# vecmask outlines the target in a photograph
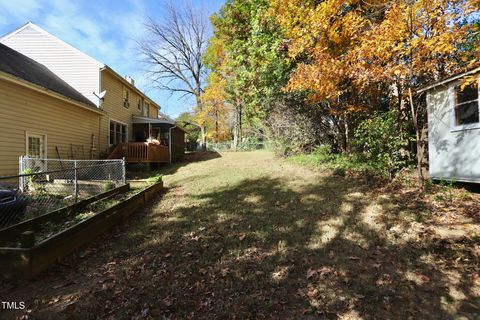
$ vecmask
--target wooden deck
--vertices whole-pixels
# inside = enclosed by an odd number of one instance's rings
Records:
[[[122,143],[117,145],[108,158],[109,159],[119,159],[124,158],[127,163],[169,163],[169,148],[166,146],[145,142],[137,142],[133,143],[129,142],[127,143]]]

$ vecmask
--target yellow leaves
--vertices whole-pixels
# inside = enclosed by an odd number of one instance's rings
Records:
[[[462,91],[466,90],[464,89],[470,86],[474,87],[478,87],[476,86],[476,82],[478,81],[478,75],[471,75],[464,78],[462,85],[461,83],[460,90]]]
[[[201,97],[202,105],[202,110],[196,110],[195,120],[198,124],[204,126],[206,129],[206,138],[217,142],[229,139],[229,132],[228,119],[230,111],[226,104],[225,100],[226,92],[225,92],[227,81],[224,76],[216,72],[212,72],[209,74],[208,83]]]
[[[308,102],[315,103],[326,101],[330,106],[337,106],[343,102],[343,107],[338,110],[332,107],[333,112],[356,112],[361,109],[355,102],[347,99],[352,96],[360,96],[364,93],[375,90],[375,84],[398,82],[402,85],[412,85],[412,79],[437,77],[441,73],[455,72],[464,53],[459,49],[466,34],[468,26],[460,25],[464,14],[478,10],[480,0],[392,0],[388,1],[334,0],[315,1],[295,0],[270,0],[270,15],[276,19],[289,43],[289,57],[300,58],[300,62],[290,78],[285,91],[305,91],[310,93]],[[480,51],[476,55],[480,60]],[[471,61],[470,55],[466,62]]]

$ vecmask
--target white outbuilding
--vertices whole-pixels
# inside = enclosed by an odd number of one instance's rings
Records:
[[[448,180],[480,183],[480,121],[479,98],[480,67],[432,84],[420,89],[417,93],[426,93],[428,124],[429,168],[430,177],[435,180]]]

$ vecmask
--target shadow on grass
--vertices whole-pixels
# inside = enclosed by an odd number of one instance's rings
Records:
[[[130,315],[147,303],[153,316],[171,315],[175,318],[299,318],[319,317],[332,319],[342,316],[385,319],[450,319],[460,315],[471,315],[479,310],[478,297],[471,291],[472,281],[471,273],[476,257],[463,252],[470,262],[456,259],[459,253],[447,244],[430,241],[388,241],[384,231],[372,218],[371,201],[364,196],[362,183],[335,177],[325,177],[316,184],[305,186],[300,190],[287,189],[282,181],[269,178],[246,180],[239,184],[196,197],[190,204],[153,215],[149,228],[151,237],[147,242],[139,232],[120,250],[137,248],[126,254],[133,257],[129,266],[132,278],[124,281],[124,269],[118,267],[115,278],[118,285],[131,287],[129,303],[122,311]],[[112,295],[113,291],[103,292],[101,301]],[[446,276],[451,272],[455,281]]]
[[[155,209],[112,243],[110,256],[122,262],[106,264],[96,271],[106,273],[88,292],[78,295],[73,287],[65,294],[77,294],[80,303],[75,312],[81,318],[130,318],[146,310],[149,317],[222,319],[226,318],[253,319],[271,318],[294,319],[335,319],[340,316],[369,319],[450,319],[463,315],[468,317],[479,312],[479,301],[472,289],[474,280],[471,276],[478,262],[476,257],[466,252],[459,253],[451,245],[426,239],[422,241],[393,241],[387,237],[384,225],[376,220],[376,212],[365,186],[359,181],[335,177],[323,177],[315,183],[292,189],[282,179],[252,179],[195,197],[181,193],[181,188],[170,189],[166,196],[178,201],[169,210]],[[44,318],[59,316],[47,312]],[[393,209],[380,206],[379,211]],[[190,201],[180,201],[184,196]]]

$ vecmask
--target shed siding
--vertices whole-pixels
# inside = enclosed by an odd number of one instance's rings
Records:
[[[443,179],[461,181],[473,181],[480,182],[480,129],[476,129],[456,131],[451,131],[451,121],[453,116],[453,112],[450,99],[450,90],[456,83],[452,83],[447,87],[443,87],[439,89],[430,91],[427,96],[428,112],[429,142],[429,172],[432,179]]]
[[[172,162],[176,162],[180,160],[184,155],[185,149],[185,132],[182,130],[178,128],[174,128],[171,130],[172,138]]]
[[[16,33],[6,37],[2,41],[2,43],[44,65],[87,98],[98,106],[99,100],[92,92],[99,92],[99,70],[103,65],[92,58],[80,52],[76,49],[60,40],[28,24],[26,27]]]
[[[84,151],[76,154],[76,159],[90,158],[92,145],[92,135],[98,136],[100,115],[55,98],[12,83],[0,80],[0,126],[0,175],[18,174],[18,157],[26,154],[26,132],[46,135],[47,150],[47,158],[58,158],[55,147],[58,147],[61,158],[67,159],[71,158],[71,145],[77,146]],[[94,157],[99,156],[95,152]]]

